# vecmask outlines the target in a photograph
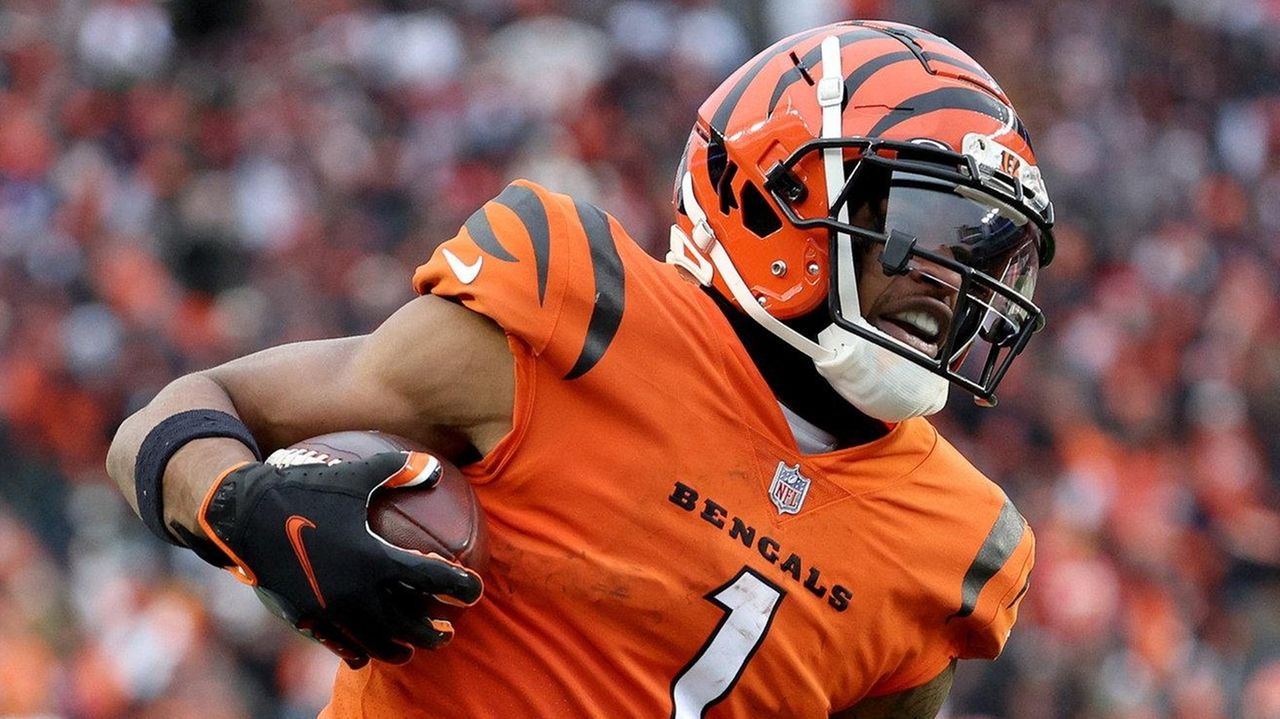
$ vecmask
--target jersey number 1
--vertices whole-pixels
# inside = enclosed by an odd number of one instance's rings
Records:
[[[672,685],[672,719],[700,719],[710,707],[722,700],[733,688],[750,660],[763,641],[785,591],[745,566],[731,581],[708,594],[705,598],[724,611],[724,615],[714,629],[706,642],[692,660],[676,677]]]

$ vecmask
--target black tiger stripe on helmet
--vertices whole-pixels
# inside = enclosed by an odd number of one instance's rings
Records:
[[[776,108],[777,104],[787,89],[804,78],[804,73],[817,66],[821,56],[821,47],[819,43],[799,58],[799,65],[783,73],[777,80],[768,105],[767,115],[772,115]],[[869,28],[858,28],[838,36],[842,49],[856,42],[881,37],[882,35]]]
[[[757,61],[751,65],[730,90],[715,111],[710,121],[710,129],[714,132],[722,134],[726,131],[727,126],[735,108],[748,88],[764,68],[773,58],[772,51],[786,43],[795,43],[817,35],[824,32],[827,28],[817,28],[793,37],[785,39],[776,43],[760,55]]]
[[[1012,124],[1014,114],[1012,109],[990,94],[977,90],[953,87],[945,87],[907,98],[893,108],[868,131],[868,136],[877,137],[897,125],[933,112],[944,110],[969,110],[989,116],[1002,124]]]

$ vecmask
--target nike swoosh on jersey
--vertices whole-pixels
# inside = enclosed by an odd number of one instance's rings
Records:
[[[321,591],[308,554],[302,540],[301,533],[303,528],[315,528],[315,524],[307,518],[299,515],[292,515],[285,521],[285,529],[293,550],[301,565],[313,591],[322,609],[326,607],[326,601]]]
[[[462,284],[471,284],[477,277],[481,269],[483,262],[483,256],[478,257],[473,263],[469,264],[465,263],[447,248],[443,248],[442,251],[444,257],[453,272]]]

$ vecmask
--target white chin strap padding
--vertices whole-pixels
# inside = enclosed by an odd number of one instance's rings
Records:
[[[690,237],[677,225],[673,224],[670,229],[670,246],[665,259],[667,263],[685,269],[703,286],[707,286],[711,284],[714,272],[713,267]]]

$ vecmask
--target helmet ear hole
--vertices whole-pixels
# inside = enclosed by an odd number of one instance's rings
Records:
[[[743,216],[743,225],[750,231],[758,237],[763,238],[782,228],[783,224],[780,217],[753,182],[748,181],[744,186],[741,192],[741,209]]]

